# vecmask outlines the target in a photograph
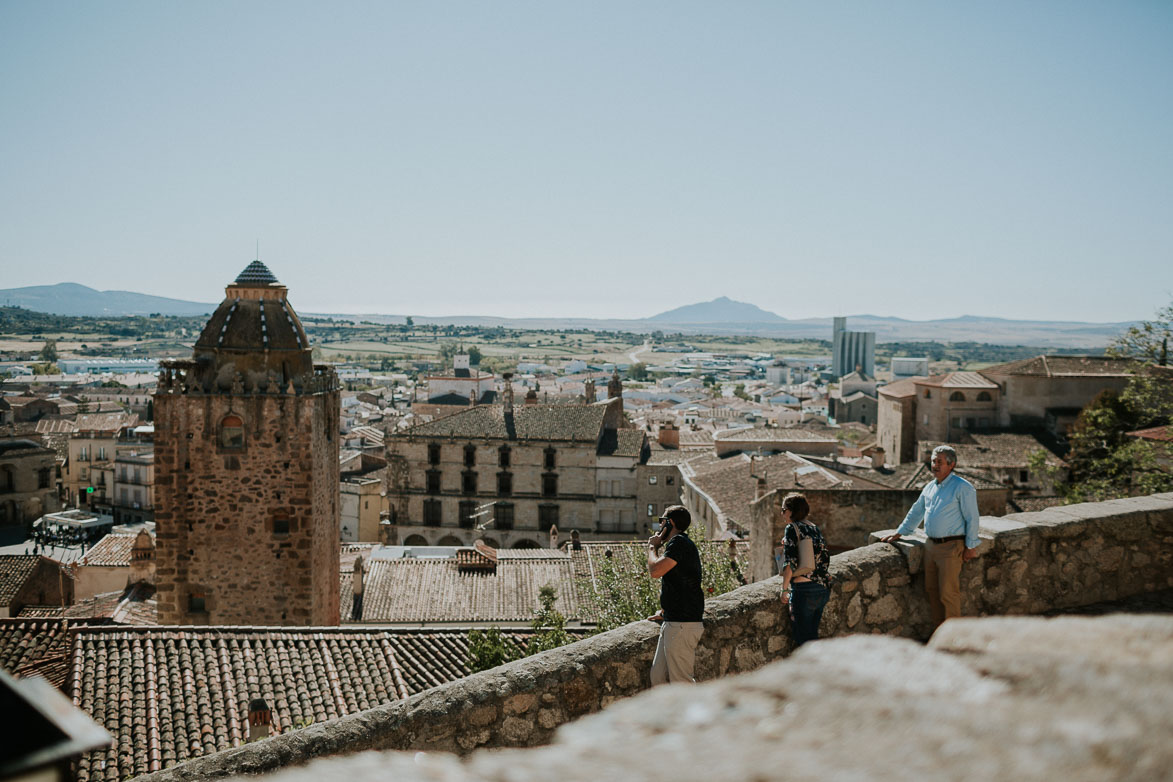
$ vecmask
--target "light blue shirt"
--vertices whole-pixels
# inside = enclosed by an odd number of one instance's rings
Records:
[[[900,535],[909,535],[924,519],[926,536],[937,538],[964,535],[966,548],[977,548],[979,544],[978,529],[980,515],[978,509],[976,490],[972,484],[954,473],[950,473],[943,482],[932,481],[925,487],[897,530]]]

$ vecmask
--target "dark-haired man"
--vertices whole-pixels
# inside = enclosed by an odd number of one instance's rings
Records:
[[[701,583],[702,570],[698,549],[685,532],[691,524],[691,515],[685,507],[677,505],[668,508],[660,518],[661,526],[659,533],[650,538],[648,544],[648,570],[651,577],[661,579],[660,611],[648,619],[661,623],[660,635],[650,674],[652,684],[694,682],[695,650],[703,631],[704,598]]]

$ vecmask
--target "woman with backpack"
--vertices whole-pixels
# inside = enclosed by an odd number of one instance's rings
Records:
[[[788,603],[792,620],[792,635],[797,647],[817,637],[822,614],[830,595],[829,553],[825,540],[818,526],[807,520],[810,506],[803,494],[791,493],[782,499],[782,514],[786,523],[782,544],[782,571],[783,585],[782,602]]]

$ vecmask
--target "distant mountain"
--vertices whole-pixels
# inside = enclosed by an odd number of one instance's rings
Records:
[[[29,310],[60,315],[81,316],[117,316],[158,314],[181,316],[211,314],[217,305],[193,302],[126,291],[100,291],[75,283],[60,283],[54,285],[17,288],[0,290],[0,306],[18,306]]]
[[[747,323],[785,323],[786,319],[774,313],[762,309],[750,303],[738,302],[723,296],[711,301],[682,306],[645,319],[649,321],[678,324],[709,324],[720,323],[724,324]]]

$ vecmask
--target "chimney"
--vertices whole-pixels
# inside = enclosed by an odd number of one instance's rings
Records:
[[[132,548],[128,584],[146,583],[153,584],[155,580],[155,546],[153,538],[146,530],[141,530],[136,537]]]
[[[579,533],[577,529],[571,531],[571,546],[572,550],[581,550],[582,546]]]
[[[584,384],[584,392],[585,402],[588,404],[592,404],[597,401],[595,383],[593,379],[587,379]]]
[[[558,547],[559,533],[556,525],[552,525],[549,531],[550,547],[551,550],[556,550]]]
[[[531,388],[526,394],[524,400],[524,404],[527,406],[533,406],[538,404],[538,398],[536,390]]]
[[[265,700],[261,698],[257,698],[250,701],[248,714],[249,730],[249,742],[265,738],[271,734],[272,718],[271,712]]]
[[[513,374],[508,372],[503,374],[504,385],[503,386],[503,407],[504,413],[507,418],[511,418],[514,412],[513,405],[513,391],[511,381]]]
[[[615,367],[608,385],[608,398],[622,398],[622,384],[619,376],[617,367]]]
[[[673,423],[668,423],[661,426],[658,433],[658,443],[665,448],[678,449],[680,444],[680,432],[677,426]]]
[[[469,406],[472,407],[476,405],[477,395],[475,387],[474,389],[470,390],[469,395]]]

